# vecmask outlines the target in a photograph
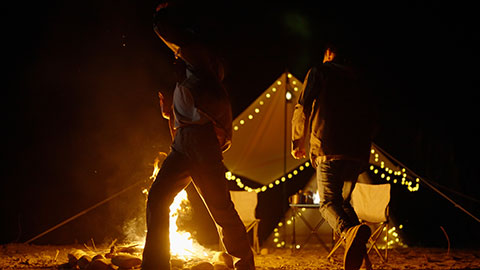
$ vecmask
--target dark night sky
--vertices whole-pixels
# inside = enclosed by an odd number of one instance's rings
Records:
[[[7,29],[3,34],[5,79],[3,115],[4,167],[1,187],[2,219],[3,226],[1,242],[24,241],[129,185],[147,178],[151,173],[153,161],[159,151],[168,151],[169,137],[165,121],[161,118],[156,96],[159,88],[172,86],[172,54],[155,35],[151,24],[153,1],[123,1],[60,1],[56,3],[17,3],[8,7],[4,25]],[[226,57],[227,79],[234,115],[238,114],[286,69],[302,80],[311,64],[319,59],[322,53],[318,48],[326,37],[335,36],[368,57],[368,68],[376,79],[376,91],[381,107],[381,129],[376,142],[421,175],[468,196],[479,199],[478,160],[477,120],[479,35],[473,6],[464,6],[458,1],[446,4],[406,2],[350,6],[318,5],[319,1],[297,1],[287,4],[260,4],[230,3],[221,14],[211,17],[212,10],[201,12],[207,24],[217,20],[221,22],[209,29]],[[79,239],[118,230],[112,225],[142,207],[128,207],[127,199],[140,200],[141,196],[137,194],[106,206],[91,218],[105,226],[91,225],[91,220],[86,220],[56,234],[56,240],[71,241],[71,232],[83,229],[87,233],[74,236]],[[475,207],[478,215],[478,203],[468,205]]]

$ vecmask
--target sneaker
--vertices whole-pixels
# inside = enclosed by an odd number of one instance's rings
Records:
[[[344,267],[345,270],[358,270],[362,264],[362,262],[366,254],[366,244],[371,234],[370,228],[366,224],[361,224],[348,229],[345,235],[345,239],[346,245],[345,244]]]

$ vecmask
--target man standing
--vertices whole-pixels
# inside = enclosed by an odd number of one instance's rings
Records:
[[[350,204],[351,194],[355,186],[358,175],[366,169],[369,158],[374,120],[374,111],[370,103],[371,99],[368,88],[360,72],[350,65],[333,47],[326,48],[323,64],[314,66],[309,70],[292,119],[292,155],[296,158],[302,158],[306,156],[306,142],[308,131],[310,136],[309,149],[311,162],[316,169],[319,194],[320,198],[320,212],[335,232],[344,237],[346,243],[344,261],[344,266],[346,270],[359,269],[366,254],[366,243],[371,234],[370,228],[366,225],[361,225],[353,208]]]
[[[207,207],[212,217],[218,226],[221,239],[228,254],[233,256],[235,269],[248,270],[255,269],[253,255],[244,226],[237,213],[231,200],[225,177],[222,152],[227,150],[231,142],[232,130],[232,118],[229,100],[222,83],[223,75],[223,68],[215,53],[195,33],[186,23],[182,9],[172,2],[160,4],[156,11],[154,26],[155,32],[185,65],[184,80],[178,82],[172,96],[169,92],[160,95],[163,116],[170,120],[174,138],[171,149],[150,189],[147,204],[147,234],[143,255],[142,270],[170,270],[169,231],[169,207],[176,195],[192,181]]]

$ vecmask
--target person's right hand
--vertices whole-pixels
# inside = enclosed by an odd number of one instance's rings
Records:
[[[306,153],[305,149],[293,149],[291,152],[292,156],[296,159],[301,159],[306,157]]]

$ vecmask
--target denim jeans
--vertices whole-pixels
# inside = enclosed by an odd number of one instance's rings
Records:
[[[169,217],[169,207],[176,195],[192,181],[207,207],[218,228],[221,239],[228,254],[234,256],[235,269],[250,270],[255,268],[253,255],[244,226],[237,213],[231,200],[225,177],[225,169],[222,162],[222,154],[212,124],[202,125],[194,125],[183,127],[178,130],[173,143],[171,151],[165,160],[149,192],[147,204],[147,233],[143,256],[142,270],[170,270]]]
[[[317,171],[317,181],[320,198],[320,212],[324,218],[335,232],[340,234],[345,230],[353,226],[360,224],[359,220],[353,208],[350,203],[352,193],[358,178],[359,174],[365,170],[365,166],[362,162],[354,160],[331,160],[317,164],[316,173]]]

